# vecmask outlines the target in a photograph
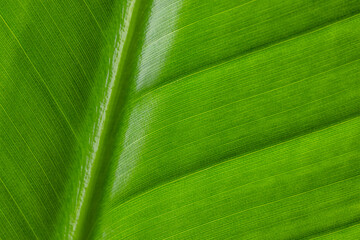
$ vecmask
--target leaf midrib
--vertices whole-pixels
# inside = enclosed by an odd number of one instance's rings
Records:
[[[88,168],[85,175],[90,175],[88,184],[87,184],[83,203],[81,207],[78,221],[77,221],[73,236],[74,239],[89,239],[95,223],[96,218],[103,192],[96,192],[96,189],[103,189],[106,180],[107,172],[115,143],[115,139],[114,135],[120,127],[118,121],[123,117],[119,113],[119,109],[123,109],[126,99],[123,93],[125,92],[128,85],[127,80],[124,73],[125,69],[125,64],[131,53],[129,51],[134,41],[134,33],[139,21],[138,14],[141,0],[134,0],[130,8],[131,12],[125,15],[130,15],[130,19],[126,33],[124,44],[122,45],[122,49],[117,49],[117,54],[112,57],[119,58],[119,65],[113,68],[117,71],[112,73],[114,77],[113,83],[108,85],[108,94],[104,96],[103,102],[105,111],[102,112],[98,119],[104,119],[104,122],[98,131],[99,132],[98,147],[89,170]],[[121,39],[117,39],[115,43],[115,49],[120,43]],[[95,141],[92,145],[96,145]]]

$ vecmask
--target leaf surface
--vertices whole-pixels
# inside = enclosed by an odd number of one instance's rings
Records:
[[[360,233],[360,149],[360,6],[358,0],[290,0],[182,0],[172,1],[150,0],[84,0],[74,1],[15,0],[0,2],[0,204],[0,239],[322,239],[355,239]]]

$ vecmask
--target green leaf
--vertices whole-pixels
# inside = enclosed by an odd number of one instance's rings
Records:
[[[0,239],[272,239],[357,239],[360,234],[360,8],[359,0],[173,0],[77,0],[13,0],[0,2]]]

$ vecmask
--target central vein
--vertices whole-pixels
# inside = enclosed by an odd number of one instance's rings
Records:
[[[126,98],[124,93],[129,84],[127,79],[125,79],[124,74],[128,57],[130,53],[129,49],[133,41],[135,29],[137,24],[138,18],[137,18],[140,5],[140,0],[135,0],[128,3],[124,12],[124,16],[123,20],[120,24],[119,29],[115,38],[114,53],[112,57],[106,83],[106,91],[101,102],[99,112],[99,116],[95,127],[96,131],[94,141],[92,144],[92,152],[87,162],[85,177],[83,186],[80,192],[79,209],[77,209],[77,218],[74,225],[73,239],[87,239],[91,236],[91,231],[94,226],[102,195],[101,191],[103,190],[111,158],[115,144],[115,133],[119,131],[121,116],[119,113],[124,106]]]

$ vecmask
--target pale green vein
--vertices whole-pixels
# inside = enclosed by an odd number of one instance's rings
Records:
[[[288,222],[290,221],[299,219],[304,217],[308,217],[310,215],[308,214],[302,214],[294,217],[288,218],[287,218],[282,221],[279,221],[273,224],[270,224],[252,229],[254,231],[258,231],[262,229],[267,228],[270,226],[273,226],[280,223],[284,222]],[[319,210],[313,212],[313,214],[320,213],[325,210],[327,210],[334,206],[329,206],[324,208],[323,208]],[[332,199],[334,200],[326,201],[322,202],[322,204],[328,203],[327,204],[331,203],[335,203],[339,200],[337,199]],[[230,238],[226,238],[222,240],[225,240]],[[213,239],[212,237],[211,239]]]
[[[6,220],[12,231],[12,233],[13,231],[19,240],[20,238],[16,231],[14,230],[13,225],[14,224],[11,224],[7,217],[1,209],[0,207],[0,211],[4,217],[5,221]]]
[[[54,149],[58,149],[57,148],[52,140],[52,139],[47,132],[45,127],[44,127],[42,123],[44,121],[40,121],[37,114],[34,114],[33,110],[32,112],[34,116],[34,117],[40,125],[42,129],[43,129],[48,141],[50,142]],[[7,71],[4,66],[3,66],[1,62],[0,65],[3,69],[8,77],[8,79],[10,79],[13,84],[18,91],[20,95],[23,95],[18,87],[18,86]],[[26,97],[23,96],[25,102],[28,107],[29,111],[30,110],[32,109]],[[62,162],[65,167],[65,163],[63,159],[62,158]],[[29,88],[25,88],[27,93],[29,93],[27,89]],[[40,115],[43,117],[44,117],[42,114]],[[23,118],[24,122],[27,122],[24,120]],[[54,163],[53,166],[55,167]]]
[[[48,92],[64,118],[68,125],[70,129],[74,135],[78,142],[79,142],[78,136],[77,135],[71,125],[69,121],[59,104],[56,100],[42,76],[35,66],[31,60],[20,42],[5,20],[0,13],[0,17],[6,26],[13,36],[17,42],[28,60],[32,66],[46,88]]]
[[[168,86],[176,83],[184,79],[188,79],[192,76],[205,72],[211,69],[217,68],[219,67],[238,60],[260,52],[262,52],[275,47],[281,45],[299,38],[304,38],[304,37],[323,30],[333,26],[350,20],[359,16],[360,12],[351,16],[342,19],[331,23],[319,28],[314,29],[314,30],[303,33],[270,45],[266,47],[258,49],[257,50],[248,52],[249,53],[242,54],[238,57],[227,60],[209,67],[192,73],[175,80],[171,81],[156,88],[144,94],[137,98],[132,101],[132,104],[134,104],[140,100],[156,91],[158,91]]]
[[[36,190],[39,190],[39,188],[34,189],[34,184],[30,182],[29,178],[26,176],[23,170],[20,166],[18,162],[19,162],[18,160],[14,158],[13,154],[7,149],[6,150],[8,153],[12,158],[16,164],[16,165],[20,170],[21,173],[25,179],[28,185],[35,193],[38,199],[43,199],[39,201],[42,206],[46,211],[49,216],[51,216],[51,214],[49,209],[50,208],[45,206],[43,201],[42,201],[44,198],[44,196],[40,196]],[[10,139],[15,147],[17,145],[11,137]],[[47,198],[48,199],[50,200],[49,196],[46,194],[44,194]],[[38,218],[39,217],[40,219],[40,216],[38,212],[36,212]],[[17,150],[20,151],[19,147],[16,147]],[[45,225],[44,227],[46,227]]]
[[[3,107],[1,103],[0,106],[3,110],[6,115],[13,126],[18,134],[21,138],[30,152],[31,154],[34,158],[38,164],[41,170],[42,171],[54,192],[58,200],[60,200],[60,199],[57,192],[53,186],[48,176],[44,170],[42,166],[34,153],[31,149],[29,145],[27,143],[23,136],[14,123],[11,118],[8,114],[4,107]]]
[[[97,19],[90,8],[85,0],[82,0],[86,6],[91,15],[96,23],[99,29],[100,30],[103,37],[106,38],[104,33]]]
[[[241,185],[238,186],[234,188],[224,191],[218,193],[210,196],[190,203],[183,206],[156,216],[156,217],[146,220],[149,221],[158,217],[185,207],[204,200],[204,199],[208,199],[218,195],[233,191],[256,182],[258,182],[283,174],[276,174],[278,175],[274,175],[264,178],[260,179]],[[270,165],[273,165],[282,161],[284,160],[280,158],[279,159],[270,163],[264,164],[266,165],[261,165],[249,170],[248,170],[243,173],[247,173],[255,170],[262,167]],[[145,209],[152,207],[150,206],[146,206],[146,207],[139,210],[135,212],[120,219],[116,222],[114,224],[121,221],[126,219],[140,212]],[[302,152],[302,156],[303,155],[317,151],[319,149],[313,149],[311,150]],[[231,169],[230,169],[226,171],[222,171],[220,174],[224,175],[226,173],[230,170],[233,170]],[[325,145],[322,147],[330,147],[333,145],[337,145],[335,144],[328,144],[330,145]],[[305,166],[294,169],[288,171],[286,172],[290,172],[304,167]],[[348,152],[345,153],[340,155],[341,156],[345,155],[350,153]],[[231,177],[226,177],[228,178],[222,178],[222,180],[224,180]],[[316,164],[319,162],[314,162],[316,163],[309,164],[312,165]],[[215,183],[221,180],[219,180],[212,182]],[[155,203],[159,205],[160,202]],[[248,166],[245,163],[244,166]],[[163,201],[168,201],[168,199],[167,199]],[[134,226],[135,227],[141,223],[138,224]],[[351,152],[355,152],[357,151],[353,151]],[[334,157],[338,157],[340,156],[336,156]],[[240,162],[241,164],[244,162]]]
[[[277,174],[264,178],[254,181],[249,182],[245,184],[238,186],[226,191],[220,192],[216,194],[190,203],[178,208],[171,211],[166,212],[160,215],[154,217],[150,219],[146,220],[146,222],[156,218],[162,215],[172,212],[177,211],[178,209],[186,207],[198,202],[203,201],[206,199],[208,199],[212,198],[217,195],[223,194],[231,192],[236,191],[244,187],[252,184],[270,179],[288,174],[292,172],[295,172],[302,169],[305,169],[320,163],[321,162],[313,162],[313,163],[293,169]],[[351,152],[347,152],[340,155],[332,157],[332,158],[326,160],[335,159],[344,156],[350,153],[351,153]],[[138,223],[138,224],[127,230],[128,231],[133,228],[143,223]],[[115,223],[119,222],[124,219],[121,219]],[[123,232],[121,232],[117,235],[119,235]],[[273,163],[280,161],[278,160]],[[352,152],[357,152],[353,150]],[[142,210],[142,209],[138,211],[138,212]],[[136,233],[131,234],[132,235]],[[307,151],[310,152],[312,151]],[[322,162],[325,160],[321,161]],[[224,173],[223,171],[222,174]]]
[[[169,152],[178,149],[184,148],[185,146],[189,146],[195,143],[209,138],[220,134],[231,129],[239,128],[246,125],[250,124],[250,123],[276,116],[281,114],[295,110],[308,105],[334,96],[345,91],[344,89],[333,94],[331,94],[322,98],[317,99],[295,107],[269,115],[259,118],[256,119],[249,122],[246,122],[242,124],[216,132],[217,133],[211,134],[206,136],[187,143],[183,145],[180,145],[176,147],[161,153],[161,155],[164,155]],[[143,162],[140,166],[144,165],[154,159],[158,158],[160,156],[158,155],[148,159],[147,161]],[[126,175],[127,173],[131,171],[131,169],[130,169],[125,172],[121,175]],[[321,74],[333,70],[333,69],[320,73],[319,74]],[[242,138],[234,141],[238,141],[244,138],[246,138],[246,136]],[[355,62],[360,60],[360,59],[356,60],[351,62]],[[248,112],[252,111],[250,108]],[[271,90],[267,92],[274,91],[272,90]],[[310,78],[314,76],[312,76],[308,77]],[[231,143],[233,142],[229,142],[227,144]],[[294,84],[296,83],[298,82],[294,82]],[[313,75],[317,75],[319,75],[317,74]],[[347,64],[342,64],[345,65]],[[287,84],[290,85],[292,84]]]
[[[297,137],[268,146],[264,148],[259,149],[240,156],[239,157],[231,158],[221,162],[207,167],[190,173],[180,177],[173,180],[160,185],[154,188],[152,188],[136,196],[125,201],[114,208],[107,213],[108,214],[121,207],[126,203],[135,201],[137,199],[141,198],[141,197],[157,190],[164,187],[172,184],[179,181],[201,173],[210,169],[215,168],[221,165],[241,159],[245,157],[253,155],[282,145],[307,137],[308,134],[304,134],[306,135],[301,135]],[[359,116],[352,118],[346,120],[339,123],[333,124],[327,127],[314,131],[310,133],[311,135],[322,132],[335,127],[338,126],[345,124],[352,121],[359,120],[360,118]]]
[[[72,48],[66,39],[64,35],[55,21],[44,4],[42,0],[39,0],[46,11],[51,19],[53,23],[61,35],[63,39],[72,53],[74,57],[79,65],[85,76],[89,79],[89,77],[83,67],[77,56]],[[90,62],[90,61],[86,55],[87,60]],[[91,84],[90,80],[89,83]]]
[[[180,120],[175,121],[158,129],[143,136],[128,145],[124,150],[125,151],[133,145],[145,138],[150,136],[168,127],[193,118],[203,115],[207,113],[215,111],[240,102],[258,97],[262,95],[270,93],[290,86],[300,83],[317,76],[333,71],[337,69],[353,63],[359,61],[360,59],[357,59],[346,63],[319,73],[317,73],[308,77],[304,78],[301,79],[270,90],[244,98],[239,99],[234,101],[206,111],[184,118]],[[331,63],[327,64],[331,66]],[[250,113],[253,110],[249,110]]]
[[[54,58],[56,57],[52,49],[49,45],[48,41],[46,41],[43,35],[39,30],[38,28],[35,28],[37,31],[39,35],[43,40],[46,45]],[[21,0],[17,0],[19,4],[26,13],[30,18],[31,19],[30,15],[26,8],[25,8],[21,2]],[[71,105],[75,112],[78,113],[77,110],[68,95],[66,95],[66,97]],[[64,69],[64,67],[62,63],[61,65],[60,63],[60,67],[63,73],[70,73],[69,68]],[[82,98],[79,95],[78,91],[76,91],[72,83],[73,92],[79,100],[80,99]],[[40,17],[38,18],[42,21],[41,22],[48,32],[50,32],[49,30]],[[64,85],[60,87],[62,87],[63,90],[63,87],[67,87]],[[68,66],[68,64],[64,64],[64,65]],[[81,100],[79,103],[82,104]],[[22,74],[22,71],[18,71],[21,72]],[[73,77],[72,74],[71,77]],[[37,15],[39,16],[38,13]],[[35,23],[34,20],[33,22]],[[85,76],[86,78],[86,75]]]
[[[208,19],[222,14],[225,13],[235,10],[243,6],[245,6],[253,2],[258,1],[256,0],[251,0],[249,1],[244,3],[237,6],[220,12],[207,17],[201,19],[193,22],[184,26],[169,33],[164,35],[156,40],[152,42],[145,46],[143,47],[146,48],[158,42],[162,39],[165,38],[170,35],[180,31],[199,22],[203,21]]]
[[[34,230],[30,224],[28,220],[22,211],[15,199],[5,184],[1,178],[0,176],[0,180],[6,190],[15,204],[17,208],[28,225],[32,232],[36,238],[37,239],[39,239]]]
[[[356,178],[360,176],[360,175],[356,175],[356,176],[346,178],[342,180],[335,181],[335,182],[328,184],[297,194],[287,197],[279,199],[280,200],[273,201],[263,204],[250,208],[231,214],[208,222],[186,230],[165,238],[163,240],[169,239],[189,231],[196,229],[205,225],[225,219],[248,211],[252,210],[272,204],[288,199],[303,195],[307,193],[311,192],[324,188],[334,185],[351,180]]]

